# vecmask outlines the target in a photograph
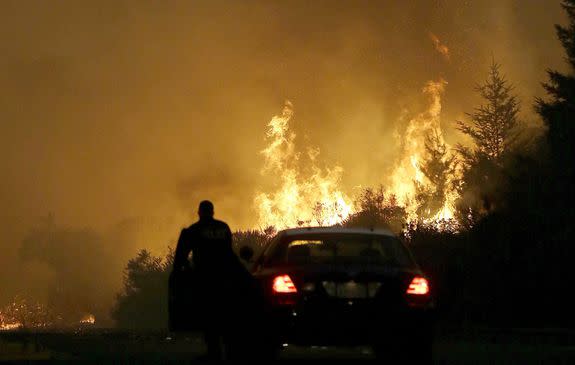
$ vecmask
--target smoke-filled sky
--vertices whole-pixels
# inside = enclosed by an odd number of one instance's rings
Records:
[[[57,225],[77,229],[91,229],[102,235],[102,244],[125,260],[140,246],[162,251],[179,228],[192,222],[199,199],[209,198],[215,203],[217,216],[231,224],[232,229],[253,227],[257,220],[253,207],[254,193],[264,182],[260,173],[266,125],[289,98],[294,107],[293,128],[300,144],[319,146],[323,163],[344,168],[342,187],[351,195],[353,187],[374,185],[385,181],[398,154],[395,134],[408,117],[423,111],[426,101],[421,91],[428,80],[447,80],[443,101],[442,122],[448,143],[462,139],[453,129],[454,121],[478,104],[473,86],[485,79],[491,59],[498,61],[522,101],[524,119],[530,126],[539,123],[532,112],[533,97],[541,94],[546,68],[563,69],[563,55],[552,24],[565,21],[558,0],[313,1],[53,1],[3,0],[0,18],[0,161],[0,219],[0,286],[10,288],[0,295],[0,302],[25,284],[9,277],[29,269],[17,258],[23,235],[52,213]],[[105,239],[127,225],[137,232],[137,239],[119,248],[127,240]],[[71,255],[90,255],[80,243],[67,249]],[[173,236],[165,236],[163,227],[174,228]],[[21,280],[33,281],[38,276],[28,275]]]

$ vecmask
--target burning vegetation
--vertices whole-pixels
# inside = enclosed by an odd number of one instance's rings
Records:
[[[22,329],[32,329],[37,330],[53,328],[75,328],[80,325],[85,326],[90,326],[96,324],[96,317],[92,314],[87,314],[76,320],[66,318],[61,314],[55,313],[54,309],[50,306],[40,302],[25,298],[21,296],[16,296],[12,302],[0,309],[0,331],[12,331]]]
[[[353,213],[353,206],[350,198],[342,191],[339,185],[343,169],[339,166],[322,168],[318,166],[318,159],[320,152],[318,148],[308,147],[306,154],[296,151],[294,142],[296,135],[290,128],[289,124],[294,114],[292,102],[286,101],[281,115],[274,116],[269,123],[266,138],[269,144],[262,152],[265,160],[261,174],[274,180],[272,191],[268,192],[259,192],[255,198],[255,204],[257,208],[260,227],[272,226],[278,229],[306,225],[332,225],[340,223]]]
[[[12,302],[0,309],[0,330],[15,330],[23,328],[46,328],[52,326],[55,318],[51,312],[46,306],[39,302],[31,301],[17,295]]]
[[[430,226],[437,230],[459,231],[462,227],[468,229],[493,209],[496,192],[505,185],[505,161],[530,148],[518,142],[525,129],[519,118],[519,101],[512,92],[513,87],[500,71],[500,66],[493,61],[486,81],[475,88],[484,103],[467,115],[468,120],[451,123],[470,143],[458,143],[454,147],[445,142],[444,133],[446,126],[442,124],[442,96],[448,83],[444,80],[428,81],[422,91],[428,102],[427,109],[408,120],[404,129],[395,133],[400,147],[399,157],[389,178],[383,178],[378,189],[367,188],[355,195],[345,191],[340,184],[344,171],[340,166],[319,168],[319,149],[309,145],[305,154],[295,149],[296,134],[289,127],[295,110],[291,102],[287,101],[281,115],[272,117],[266,135],[267,147],[261,152],[264,157],[263,177],[274,181],[268,192],[259,192],[254,199],[260,227],[273,227],[277,229],[306,225],[329,225],[344,224],[385,225],[398,232],[422,226]],[[378,210],[379,219],[362,220],[354,217]],[[400,229],[397,224],[398,218],[404,220]],[[388,214],[391,210],[397,213],[393,218]],[[367,204],[365,199],[376,199]]]
[[[345,223],[353,214],[365,209],[356,198],[354,202],[339,184],[344,171],[340,166],[319,168],[319,149],[309,145],[305,154],[296,150],[295,143],[296,134],[290,129],[290,122],[294,115],[293,104],[287,100],[281,115],[274,116],[269,123],[266,135],[267,147],[261,152],[264,157],[264,166],[261,172],[264,177],[275,181],[270,191],[258,193],[255,198],[260,227],[272,226],[278,229],[306,225],[332,225]],[[429,99],[429,108],[410,120],[404,132],[397,134],[401,148],[401,156],[389,180],[382,183],[380,203],[395,204],[406,212],[405,223],[416,221],[425,224],[435,224],[439,228],[448,226],[452,228],[457,226],[454,211],[458,193],[455,187],[460,174],[456,168],[454,151],[444,141],[441,123],[441,97],[447,82],[442,79],[428,82],[422,91]],[[450,221],[451,225],[444,225],[444,221]]]
[[[429,106],[427,110],[409,121],[404,134],[399,136],[402,150],[400,159],[392,175],[390,192],[398,198],[398,203],[406,209],[408,221],[419,221],[430,223],[454,219],[453,211],[457,195],[453,188],[453,183],[458,177],[454,165],[453,153],[446,144],[444,140],[441,122],[441,97],[447,83],[444,79],[436,81],[429,81],[422,91],[429,99]]]
[[[96,323],[96,319],[94,315],[92,314],[86,314],[80,319],[79,323],[83,325],[93,325]]]
[[[282,114],[271,118],[266,135],[267,147],[261,152],[265,160],[262,175],[275,181],[267,192],[258,192],[254,199],[260,227],[282,228],[306,225],[327,225],[344,224],[349,220],[357,222],[352,216],[365,209],[360,200],[369,196],[374,191],[369,189],[353,199],[339,186],[344,170],[339,166],[319,168],[319,149],[309,145],[305,154],[296,150],[294,141],[296,137],[289,124],[295,114],[292,102],[286,101]],[[406,226],[431,225],[440,230],[446,229],[457,230],[460,226],[454,210],[460,195],[462,172],[458,167],[456,151],[444,141],[441,119],[442,98],[447,82],[443,79],[428,81],[422,92],[429,99],[427,109],[409,120],[405,129],[396,133],[400,148],[400,155],[390,178],[383,179],[379,191],[380,196],[377,204],[396,204],[396,211],[401,211]],[[428,33],[437,52],[443,56],[446,62],[450,59],[449,49],[434,33]],[[470,129],[466,129],[460,123],[460,131],[472,135]],[[493,129],[483,128],[486,133],[492,133]],[[389,227],[392,219],[384,222]],[[371,222],[378,225],[382,222]]]

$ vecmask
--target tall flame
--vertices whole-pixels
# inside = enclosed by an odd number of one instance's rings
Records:
[[[268,192],[258,192],[254,200],[258,215],[258,222],[261,227],[273,226],[278,229],[304,225],[331,225],[340,223],[355,212],[352,202],[339,187],[343,170],[340,166],[320,168],[317,163],[320,152],[318,148],[308,148],[306,154],[297,151],[295,144],[296,135],[290,128],[290,122],[293,117],[293,105],[287,100],[280,115],[274,116],[268,124],[266,135],[267,147],[261,151],[266,161],[260,174],[274,182]],[[437,81],[429,81],[423,89],[423,93],[429,98],[429,104],[426,110],[409,120],[403,134],[399,135],[401,148],[400,158],[394,169],[387,187],[387,193],[394,196],[398,205],[405,208],[408,222],[421,222],[434,225],[439,229],[450,229],[458,226],[454,218],[454,204],[458,197],[457,192],[452,187],[458,173],[452,167],[453,156],[443,137],[441,123],[442,96],[447,82],[441,79]],[[432,161],[441,168],[442,176],[440,180],[430,173],[429,162],[432,157],[436,159]],[[430,148],[429,141],[433,142]]]
[[[261,151],[265,159],[265,163],[261,173],[264,177],[270,177],[275,181],[272,192],[258,192],[255,198],[255,204],[259,217],[259,223],[261,227],[273,226],[279,229],[287,227],[306,225],[331,225],[339,223],[348,217],[354,211],[350,200],[338,187],[343,171],[342,167],[322,168],[318,167],[317,162],[320,153],[319,148],[308,148],[307,154],[302,157],[301,153],[296,151],[295,142],[296,134],[290,130],[289,123],[293,116],[293,104],[287,100],[280,116],[274,116],[268,124],[268,129],[266,133],[267,147]]]
[[[441,123],[441,97],[445,89],[446,81],[441,79],[437,81],[429,81],[423,89],[423,93],[429,97],[429,106],[427,110],[409,121],[404,134],[401,138],[402,151],[400,160],[396,166],[391,179],[391,193],[395,194],[400,205],[405,207],[408,215],[408,222],[423,218],[418,216],[417,211],[418,206],[416,200],[417,186],[429,186],[429,182],[422,169],[422,165],[428,156],[426,149],[426,142],[430,136],[434,136],[438,144],[446,146],[442,132]],[[434,212],[429,212],[430,217],[425,218],[429,221],[448,220],[454,218],[453,209],[454,203],[457,198],[455,191],[448,189],[445,194],[443,203],[440,209]],[[449,152],[443,158],[449,158]],[[456,176],[448,176],[450,180]]]

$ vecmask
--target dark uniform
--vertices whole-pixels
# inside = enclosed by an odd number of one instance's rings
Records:
[[[227,224],[212,217],[201,216],[199,221],[181,231],[174,258],[174,270],[170,279],[171,293],[170,304],[170,326],[172,330],[184,330],[199,329],[204,331],[209,356],[213,358],[221,358],[221,344],[227,341],[228,350],[234,346],[229,343],[241,337],[241,331],[245,330],[245,325],[242,320],[256,309],[254,305],[255,281],[232,250],[232,233]],[[192,252],[191,266],[187,256]]]
[[[235,259],[236,257],[232,249],[232,235],[229,226],[224,222],[211,218],[201,218],[198,222],[182,230],[178,242],[174,259],[174,270],[181,270],[189,267],[188,255],[193,252],[192,260],[194,268],[197,272],[208,273],[217,275],[226,269],[226,264]]]

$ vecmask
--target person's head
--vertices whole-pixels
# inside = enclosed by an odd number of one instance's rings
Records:
[[[214,212],[214,208],[213,204],[209,201],[205,200],[199,203],[198,214],[200,218],[200,219],[213,218]]]

